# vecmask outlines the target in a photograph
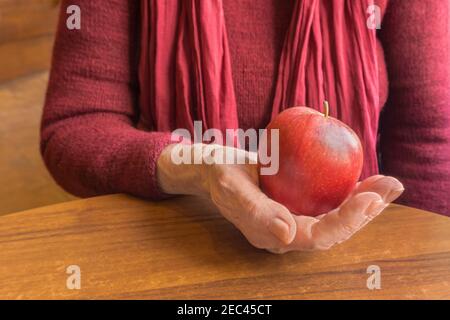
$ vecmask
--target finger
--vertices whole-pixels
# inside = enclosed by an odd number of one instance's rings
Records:
[[[353,235],[366,222],[369,213],[373,213],[376,209],[384,204],[379,194],[372,192],[366,192],[362,193],[359,193],[349,199],[339,208],[334,210],[326,215],[320,220],[312,226],[311,235],[314,246],[318,249],[328,249],[333,245],[344,241]]]
[[[291,243],[295,237],[297,226],[293,216],[289,210],[282,205],[268,198],[266,201],[261,203],[259,216],[256,218],[261,219],[268,219],[267,227],[269,231],[273,234],[278,237],[285,246]]]
[[[386,206],[387,208],[389,204],[383,203],[385,202],[379,203],[380,202],[376,202],[370,206],[369,207],[366,214],[367,216],[366,220],[359,226],[359,229],[362,229],[364,227],[371,221],[386,209]]]
[[[246,172],[230,167],[218,166],[215,170],[214,174],[210,179],[215,181],[210,186],[210,196],[214,203],[225,217],[236,226],[253,245],[259,248],[264,248],[280,247],[289,244],[295,236],[296,228],[295,221],[288,209],[276,202],[268,198],[248,176]]]
[[[395,200],[403,191],[403,186],[397,179],[380,175],[376,175],[358,183],[351,195],[340,208],[333,211],[327,214],[323,214],[315,218],[305,217],[296,217],[297,223],[297,235],[293,242],[289,246],[282,248],[270,249],[269,251],[275,253],[283,253],[294,250],[327,249],[336,243],[340,243],[346,240],[352,235],[366,225],[377,216],[388,206],[389,202]],[[310,230],[314,228],[314,235]],[[324,220],[320,224],[318,220]]]
[[[253,246],[264,249],[271,248],[281,248],[290,244],[295,237],[297,226],[293,217],[289,210],[280,204],[268,198],[261,198],[256,202],[255,202],[253,207],[242,214],[236,226],[237,226]]]
[[[381,175],[374,175],[362,181],[357,182],[353,190],[347,198],[346,200],[350,198],[358,193],[364,192],[365,188],[378,180],[383,178],[385,176]]]
[[[278,254],[281,254],[292,251],[310,251],[315,249],[313,243],[311,235],[311,230],[313,225],[318,221],[316,218],[307,216],[293,216],[295,220],[296,224],[296,232],[294,240],[290,244],[286,246],[271,248],[267,251]]]
[[[354,189],[344,202],[359,193],[368,192],[374,192],[380,195],[384,202],[389,203],[396,199],[403,191],[403,186],[398,180],[394,178],[381,175],[375,175],[357,183]],[[317,219],[321,220],[326,214],[323,214],[316,217]]]
[[[270,248],[265,250],[269,251],[270,253],[277,254],[283,254],[288,252],[290,251],[286,248]]]
[[[316,216],[316,219],[320,220],[327,215],[325,214],[327,213],[323,214],[322,214],[318,216]]]
[[[380,195],[384,202],[389,203],[393,201],[399,197],[403,193],[404,189],[403,185],[395,178],[388,176],[375,175],[359,183],[353,192],[352,195],[365,192],[374,192]]]

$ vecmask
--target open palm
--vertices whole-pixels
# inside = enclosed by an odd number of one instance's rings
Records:
[[[317,217],[299,216],[294,216],[297,226],[297,232],[292,242],[284,247],[269,249],[269,251],[276,253],[283,253],[295,250],[325,250],[348,239],[384,210],[390,203],[400,196],[403,191],[403,185],[396,179],[392,177],[377,175],[369,178],[357,184],[354,191],[341,206],[327,213]]]
[[[282,253],[290,251],[319,250],[325,250],[348,239],[384,210],[389,204],[400,196],[404,189],[402,184],[396,178],[379,175],[373,176],[357,184],[347,199],[337,208],[325,214],[315,217],[293,215],[285,206],[271,199],[259,189],[259,173],[257,164],[234,164],[228,165],[214,164],[206,166],[202,172],[201,180],[205,190],[204,194],[215,204],[223,216],[237,227],[252,245],[258,248],[266,249],[274,253]],[[256,155],[242,150],[236,150],[236,155],[244,160],[256,159]]]

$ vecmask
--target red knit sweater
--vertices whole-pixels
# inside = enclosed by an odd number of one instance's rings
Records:
[[[137,72],[139,57],[139,1],[111,0],[107,2],[76,0],[82,11],[82,27],[79,31],[67,29],[65,25],[67,1],[63,1],[60,23],[56,41],[51,75],[43,118],[41,148],[45,162],[56,181],[68,191],[80,196],[87,196],[123,192],[143,197],[157,199],[164,196],[158,188],[156,177],[156,161],[161,151],[170,141],[170,133],[144,132],[135,127],[139,112],[137,102],[139,94]],[[383,173],[398,177],[407,187],[401,202],[414,206],[450,215],[450,207],[447,192],[450,188],[450,175],[449,42],[448,19],[449,5],[447,0],[409,0],[389,2],[380,36],[385,52],[385,58],[380,46],[379,54],[381,101],[385,102],[388,90],[387,74],[389,74],[389,98],[384,108],[380,125],[380,167]],[[241,128],[264,127],[269,120],[278,63],[294,0],[278,1],[224,0],[224,8],[230,46],[239,121]]]

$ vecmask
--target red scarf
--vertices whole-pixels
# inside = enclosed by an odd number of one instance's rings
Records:
[[[239,127],[233,83],[229,48],[222,4],[222,0],[141,0],[142,12],[141,57],[139,73],[141,90],[140,98],[141,112],[141,124],[146,128],[159,131],[171,131],[177,128],[186,128],[193,132],[193,120],[202,120],[205,129],[218,128],[222,130]],[[272,117],[287,107],[305,105],[320,110],[324,100],[330,101],[331,115],[350,125],[360,137],[365,149],[364,177],[378,172],[376,152],[376,142],[379,112],[379,86],[377,56],[376,30],[367,27],[368,16],[367,10],[374,0],[297,0],[281,56],[272,113]]]

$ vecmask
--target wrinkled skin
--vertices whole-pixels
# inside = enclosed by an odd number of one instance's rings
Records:
[[[383,211],[389,204],[400,196],[404,189],[402,184],[396,178],[379,175],[371,177],[357,184],[350,196],[337,208],[327,213],[316,217],[292,215],[287,208],[267,197],[261,190],[258,183],[258,168],[256,164],[221,164],[175,165],[170,158],[170,153],[175,145],[171,145],[165,149],[158,160],[158,179],[161,189],[165,192],[171,194],[187,194],[205,196],[213,202],[225,218],[238,228],[250,243],[257,248],[265,249],[273,253],[285,253],[291,251],[325,250],[348,239]],[[234,149],[238,158],[256,161],[256,154]],[[194,148],[205,148],[205,145],[192,145],[189,152],[193,152]],[[216,146],[217,149],[226,147]]]

